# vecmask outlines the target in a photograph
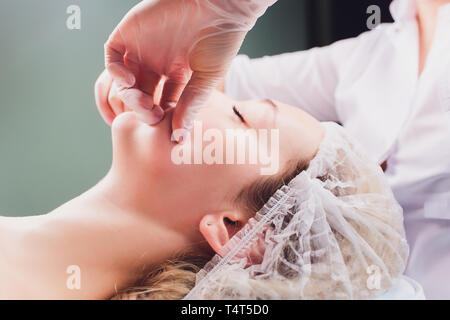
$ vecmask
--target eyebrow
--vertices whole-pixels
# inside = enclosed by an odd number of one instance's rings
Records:
[[[277,116],[279,112],[279,105],[272,100],[272,99],[267,98],[262,100],[261,101],[261,102],[272,107],[274,112],[273,113],[273,120],[272,118],[273,125],[275,125]]]
[[[271,106],[275,109],[278,109],[279,108],[277,104],[271,99],[266,98],[268,99],[263,99],[262,102],[267,104]]]

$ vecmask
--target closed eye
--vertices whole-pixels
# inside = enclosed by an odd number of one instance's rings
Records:
[[[243,122],[244,124],[248,124],[247,123],[243,116],[242,115],[237,109],[235,105],[233,105],[233,109],[234,113],[238,116],[242,123]]]

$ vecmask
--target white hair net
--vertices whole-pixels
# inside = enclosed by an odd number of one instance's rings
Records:
[[[227,253],[222,257],[216,254],[197,275],[196,285],[184,299],[367,299],[377,296],[392,286],[394,282],[404,271],[408,254],[408,247],[404,233],[402,210],[394,198],[380,167],[365,157],[358,146],[339,125],[325,121],[326,133],[317,153],[310,163],[308,168],[276,192],[264,206],[226,245]]]

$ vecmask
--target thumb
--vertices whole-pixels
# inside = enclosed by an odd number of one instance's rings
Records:
[[[125,66],[124,61],[125,48],[121,45],[114,44],[114,43],[109,41],[104,45],[105,53],[105,66],[111,76],[116,83],[120,86],[129,88],[134,86],[136,80],[133,73]]]
[[[194,121],[197,117],[200,110],[206,103],[212,91],[220,81],[220,77],[217,77],[217,73],[194,72],[191,78],[185,88],[175,108],[172,123],[172,131],[179,130],[183,130],[187,134],[191,129]],[[178,142],[185,137],[181,136],[174,139]]]

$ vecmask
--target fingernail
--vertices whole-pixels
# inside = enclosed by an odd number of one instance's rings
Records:
[[[176,107],[176,103],[174,102],[167,102],[165,106],[166,106],[167,110],[169,108],[174,108]]]
[[[147,124],[151,125],[155,125],[161,121],[164,117],[164,111],[161,107],[157,106],[156,106],[152,109],[136,110],[139,120]]]
[[[160,122],[164,117],[165,113],[163,109],[160,106],[156,105],[155,105],[153,109],[151,111],[152,113],[153,123],[149,123],[152,124],[156,124]]]
[[[189,140],[190,138],[190,130],[184,128],[182,129],[178,129],[173,132],[171,136],[171,141],[173,142],[177,142],[178,144],[182,144]]]

